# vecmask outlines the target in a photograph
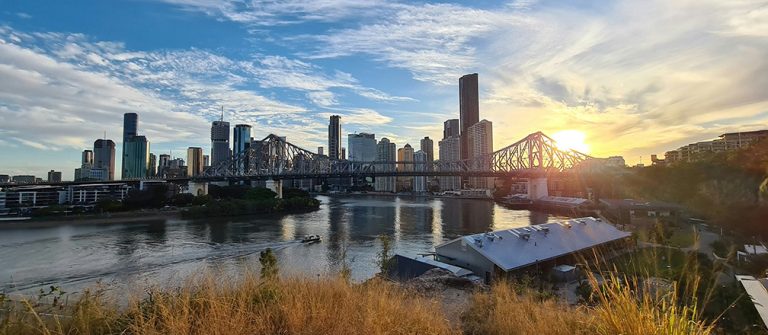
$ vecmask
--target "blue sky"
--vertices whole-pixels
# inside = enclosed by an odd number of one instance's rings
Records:
[[[328,115],[342,114],[343,132],[373,132],[402,146],[425,136],[440,139],[443,120],[458,117],[458,76],[474,72],[480,73],[481,117],[494,122],[494,148],[499,149],[537,130],[550,134],[569,129],[584,132],[593,156],[624,155],[629,164],[686,143],[712,138],[724,132],[768,128],[768,1],[532,1],[400,2],[375,0],[259,1],[221,1],[195,0],[65,1],[3,0],[0,9],[0,140],[0,173],[44,175],[49,169],[62,170],[67,180],[79,164],[79,153],[104,133],[120,145],[122,113],[139,112],[141,133],[150,138],[153,153],[173,152],[183,158],[186,146],[209,147],[209,125],[223,105],[229,122],[252,124],[255,138],[275,133],[309,149],[325,144]]]

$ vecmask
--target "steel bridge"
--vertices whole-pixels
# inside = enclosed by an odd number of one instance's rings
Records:
[[[569,171],[594,158],[574,150],[563,150],[558,148],[555,140],[540,132],[536,132],[512,144],[490,154],[459,161],[451,161],[437,160],[432,162],[396,161],[374,161],[360,162],[345,160],[333,160],[326,156],[312,152],[295,145],[276,135],[271,134],[260,141],[254,141],[248,150],[206,169],[201,176],[192,177],[192,181],[243,180],[280,180],[349,177],[410,176],[520,177],[525,178],[535,178]]]

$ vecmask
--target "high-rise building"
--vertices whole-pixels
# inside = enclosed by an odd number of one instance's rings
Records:
[[[341,155],[340,159],[342,160],[346,160],[347,158],[346,152],[346,148],[344,147],[342,147],[341,150]]]
[[[154,153],[150,153],[149,156],[148,165],[148,169],[147,173],[148,177],[156,177],[157,175],[157,157]]]
[[[426,155],[427,168],[431,168],[431,164],[434,160],[434,155],[433,140],[428,137],[424,137],[424,138],[420,140],[420,150],[424,152]]]
[[[124,151],[125,149],[123,162],[124,168],[122,175],[122,179],[131,179],[144,178],[148,176],[150,143],[145,136],[132,136],[124,145]]]
[[[377,145],[377,154],[376,161],[383,162],[392,162],[392,165],[387,164],[380,167],[386,172],[397,170],[394,162],[397,160],[396,144],[391,142],[386,138],[382,138]],[[375,190],[381,192],[396,192],[395,177],[376,177],[375,182]]]
[[[62,174],[59,170],[58,172],[53,170],[52,170],[48,172],[47,181],[47,182],[52,183],[60,183],[62,180]]]
[[[427,170],[427,166],[423,164],[427,162],[428,157],[427,153],[421,150],[415,152],[413,156],[415,163],[422,163],[420,164],[414,164],[414,171],[418,171],[422,172]],[[424,176],[415,176],[413,179],[413,191],[416,192],[422,193],[427,191],[427,178]]]
[[[324,150],[322,149],[325,149],[321,146],[319,146],[317,150],[318,155],[322,155],[320,156],[324,155]]]
[[[124,116],[123,134],[122,143],[123,148],[122,152],[123,158],[121,164],[121,171],[125,173],[126,167],[126,158],[125,154],[126,150],[126,145],[131,137],[137,136],[138,126],[138,115],[135,113],[125,113]]]
[[[439,158],[442,163],[442,170],[447,172],[459,168],[457,167],[453,167],[448,163],[461,161],[461,145],[459,136],[452,136],[442,140],[438,143],[439,147]],[[453,190],[460,190],[462,187],[460,177],[452,176],[439,176],[440,189],[444,191]]]
[[[81,166],[84,167],[89,166],[87,167],[93,166],[94,160],[94,155],[92,150],[85,150],[82,152],[81,159]]]
[[[157,175],[161,177],[166,177],[167,171],[167,170],[170,166],[171,155],[167,154],[160,154],[158,160]]]
[[[244,124],[239,124],[234,127],[233,142],[233,158],[242,155],[247,155],[247,152],[250,146],[251,136],[251,126]],[[247,156],[237,161],[239,165],[237,168],[239,173],[243,174],[247,172],[249,165]]]
[[[468,148],[468,139],[464,135],[467,129],[479,121],[478,75],[477,73],[463,75],[459,80],[460,116],[460,128],[462,148],[462,159],[466,159],[470,157],[471,152]]]
[[[375,137],[375,134],[365,133],[348,134],[349,160],[357,162],[368,162],[376,160],[377,152],[377,145]]]
[[[230,123],[222,120],[212,122],[211,133],[211,139],[212,143],[211,150],[211,165],[216,165],[222,162],[229,160],[230,156],[230,147],[229,143],[230,133]]]
[[[471,126],[467,129],[468,147],[471,154],[470,161],[472,164],[469,169],[484,171],[490,170],[492,163],[491,155],[493,152],[493,147],[492,122],[484,119]],[[490,189],[494,188],[494,178],[482,177],[474,177],[470,179],[470,183],[473,188],[481,188]]]
[[[106,139],[99,139],[94,142],[94,160],[93,164],[95,168],[106,169],[108,174],[107,180],[114,180],[115,166],[115,144],[112,140]]]
[[[444,122],[443,139],[460,136],[460,124],[459,119],[449,119]]]
[[[205,168],[210,167],[210,156],[208,155],[203,155],[204,165]]]
[[[414,165],[405,163],[406,162],[414,162],[414,151],[410,144],[406,144],[404,147],[397,150],[397,161],[401,163],[397,163],[397,171],[413,171]],[[397,177],[397,191],[413,191],[413,177],[409,176],[403,177]]]
[[[196,147],[189,147],[187,150],[187,177],[193,177],[201,175],[203,172],[204,165],[203,152],[202,148]]]
[[[342,159],[341,154],[342,149],[341,146],[341,131],[340,116],[336,115],[330,116],[328,131],[328,155],[331,160],[337,160]]]

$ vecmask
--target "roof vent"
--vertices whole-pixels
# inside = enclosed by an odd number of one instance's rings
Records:
[[[483,242],[482,238],[476,237],[474,239],[475,245],[476,245],[480,248],[484,247],[483,246]]]
[[[531,235],[530,234],[530,233],[525,232],[527,233],[524,233],[520,234],[520,237],[525,240],[529,240]]]
[[[564,226],[567,228],[570,228],[568,229],[572,228],[572,224],[569,222],[564,222],[563,225]]]
[[[541,229],[545,234],[548,233],[549,233],[550,229],[549,227],[543,226],[545,227],[541,227]]]

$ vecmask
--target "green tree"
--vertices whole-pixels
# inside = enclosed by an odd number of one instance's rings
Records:
[[[278,194],[273,191],[266,188],[250,188],[245,194],[243,198],[249,200],[259,200],[274,199]]]
[[[381,275],[386,275],[389,269],[392,265],[392,254],[391,256],[392,248],[392,241],[390,236],[383,234],[378,237],[381,243],[381,249],[377,257],[377,264],[379,268]]]
[[[259,261],[261,265],[261,272],[260,272],[262,280],[269,282],[277,280],[279,271],[277,259],[273,252],[271,248],[268,248],[260,253]]]

